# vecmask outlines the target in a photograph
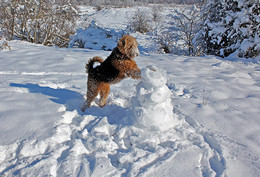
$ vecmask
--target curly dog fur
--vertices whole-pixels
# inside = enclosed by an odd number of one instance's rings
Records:
[[[86,72],[88,73],[87,90],[86,94],[87,98],[82,108],[83,113],[86,108],[90,107],[92,102],[99,93],[100,95],[99,106],[104,107],[106,103],[106,100],[109,94],[110,89],[110,85],[118,82],[125,78],[130,77],[134,79],[141,79],[141,70],[137,66],[136,62],[134,60],[135,57],[139,55],[138,44],[135,38],[128,35],[124,35],[118,42],[117,47],[115,47],[110,55],[104,60],[97,56],[89,60],[88,64],[86,64]],[[94,67],[95,62],[101,63],[99,66]]]

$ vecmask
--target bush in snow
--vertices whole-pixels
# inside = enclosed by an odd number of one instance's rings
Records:
[[[171,28],[167,27],[161,26],[159,30],[156,31],[157,40],[159,44],[161,49],[166,53],[170,53],[186,55],[194,56],[195,55],[200,55],[201,53],[200,48],[201,50],[200,44],[195,40],[197,35],[201,28],[201,23],[202,19],[200,15],[200,6],[192,5],[194,6],[186,6],[185,9],[180,8],[176,8],[174,15],[172,15],[173,20]]]
[[[171,34],[167,33],[161,33],[161,34],[157,36],[157,39],[160,45],[160,49],[163,50],[164,53],[171,53],[172,51],[173,48],[174,50],[174,46],[175,46],[173,41],[175,41],[173,40],[177,38],[173,38]]]
[[[173,112],[173,106],[170,98],[171,92],[166,85],[167,79],[166,74],[167,73],[154,66],[149,66],[141,70],[142,81],[136,86],[137,92],[136,96],[133,100],[132,104],[132,108],[134,113],[134,117],[135,123],[138,126],[144,127],[150,130],[159,130],[164,131],[178,124],[178,119],[174,117]]]
[[[206,19],[203,25],[203,43],[204,49],[207,54],[212,54],[223,57],[229,56],[231,54],[235,54],[241,57],[256,57],[260,52],[260,11],[260,5],[259,0],[208,0],[204,7],[203,13]]]
[[[152,17],[154,22],[156,22],[160,23],[163,17],[162,17],[161,13],[163,10],[163,6],[161,5],[153,5],[152,8]]]
[[[14,1],[10,1],[8,0],[0,3],[0,26],[3,30],[7,32],[8,39],[17,39],[25,40],[30,42],[43,44],[46,45],[55,45],[61,47],[67,46],[69,41],[69,37],[75,33],[75,29],[74,29],[78,15],[77,10],[71,4],[67,3],[63,3],[63,5],[57,5],[54,1],[50,0],[36,0]]]
[[[75,47],[92,49],[99,50],[113,50],[113,48],[117,45],[117,41],[124,35],[124,31],[118,32],[116,32],[116,31],[103,28],[96,25],[95,21],[92,21],[88,28],[87,27],[84,31],[83,29],[79,29],[76,33],[71,39],[69,45],[69,47]]]
[[[184,41],[184,44],[187,49],[187,53],[189,56],[194,55],[199,55],[200,53],[200,47],[196,41],[195,42],[195,37],[197,34],[201,29],[201,23],[202,19],[200,15],[200,13],[201,9],[195,5],[191,6],[184,9],[175,10],[176,15],[174,17],[174,23],[176,26],[176,30],[178,31],[177,36],[178,34],[177,40],[178,38]]]
[[[150,19],[149,16],[148,16],[146,11],[138,9],[134,15],[131,21],[130,22],[130,29],[134,30],[135,32],[146,33],[150,31],[151,29],[150,23]]]

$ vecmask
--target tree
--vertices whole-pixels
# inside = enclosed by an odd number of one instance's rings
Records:
[[[1,2],[0,11],[1,26],[2,30],[4,30],[8,38],[13,38],[14,36],[16,21],[15,21],[17,17],[18,12],[17,11],[18,6],[18,2],[14,0],[10,0],[12,1],[5,1]]]
[[[188,51],[188,55],[198,55],[199,53],[200,48],[197,44],[194,39],[197,33],[200,31],[201,27],[200,23],[202,20],[201,16],[200,15],[200,8],[195,5],[194,4],[191,8],[183,9],[182,11],[176,10],[176,14],[174,17],[174,21],[178,31],[182,32],[178,34],[180,34],[179,37],[180,38],[185,41],[185,45],[187,46]]]
[[[260,52],[259,40],[260,34],[260,20],[259,16],[260,12],[260,4],[258,0],[208,0],[204,7],[203,14],[206,18],[206,19],[203,25],[202,38],[204,49],[207,54],[212,54],[223,57],[229,56],[231,54],[235,54],[240,57],[244,57],[248,58],[257,56]]]

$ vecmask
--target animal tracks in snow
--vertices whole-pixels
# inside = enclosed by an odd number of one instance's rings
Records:
[[[228,141],[223,139],[215,133],[208,131],[201,127],[187,122],[183,118],[181,124],[165,132],[148,132],[133,126],[109,124],[108,117],[97,117],[90,115],[85,115],[75,110],[71,111],[67,111],[62,105],[58,111],[62,113],[62,117],[53,128],[54,133],[49,137],[43,140],[31,139],[25,140],[6,146],[0,146],[1,151],[0,158],[1,166],[0,170],[2,175],[10,174],[31,176],[36,175],[71,176],[93,176],[105,174],[108,176],[152,176],[156,174],[166,167],[174,169],[188,163],[190,172],[196,174],[195,176],[221,176],[225,174],[226,162],[222,148],[219,141]]]
[[[101,108],[92,107],[83,114],[80,110],[80,105],[72,100],[76,97],[78,102],[83,101],[81,96],[66,89],[66,84],[52,82],[48,81],[37,84],[11,84],[12,91],[19,90],[24,90],[23,94],[34,93],[38,93],[56,98],[54,102],[61,105],[57,111],[61,116],[51,129],[52,133],[47,137],[40,140],[33,137],[16,142],[10,145],[0,146],[0,161],[1,165],[0,170],[0,175],[6,175],[37,176],[41,175],[60,176],[98,176],[106,174],[108,176],[156,176],[159,174],[167,176],[177,175],[170,172],[180,172],[179,168],[183,168],[182,171],[193,176],[226,176],[227,161],[232,158],[237,158],[238,154],[229,155],[226,151],[226,146],[232,146],[236,148],[246,156],[249,154],[248,149],[243,147],[234,141],[218,133],[205,128],[192,118],[187,115],[176,105],[174,111],[175,117],[178,117],[180,124],[166,131],[149,131],[135,127],[129,121],[132,112],[126,108],[119,109],[117,99],[119,92],[111,95],[109,104],[102,111],[108,114],[100,114]],[[175,96],[190,99],[195,97],[193,91],[177,85],[170,85],[167,86],[175,92]],[[107,112],[111,111],[118,111],[117,116]],[[61,95],[68,95],[64,97],[61,100]],[[255,156],[251,154],[252,158]],[[162,169],[169,169],[165,171]]]

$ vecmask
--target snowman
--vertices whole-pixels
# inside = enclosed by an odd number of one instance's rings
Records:
[[[179,123],[177,117],[173,113],[173,106],[171,102],[171,92],[167,86],[166,87],[167,79],[166,72],[162,70],[155,66],[152,65],[142,69],[141,74],[142,80],[136,87],[137,92],[136,96],[133,100],[132,105],[132,109],[134,113],[134,124],[138,127],[146,128],[150,130],[156,130],[165,131],[173,127]]]

